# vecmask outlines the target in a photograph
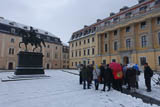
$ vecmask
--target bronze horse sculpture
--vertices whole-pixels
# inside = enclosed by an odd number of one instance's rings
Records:
[[[21,48],[21,44],[23,43],[25,46],[25,51],[28,51],[27,45],[30,44],[32,45],[30,46],[35,46],[33,49],[33,53],[35,50],[36,49],[39,47],[40,47],[40,52],[42,52],[42,48],[41,43],[45,46],[43,47],[46,47],[44,40],[42,38],[38,37],[36,33],[35,34],[35,30],[33,30],[32,26],[30,31],[27,31],[23,29],[20,30],[19,34],[22,38],[22,42],[20,42],[19,44],[19,48]]]

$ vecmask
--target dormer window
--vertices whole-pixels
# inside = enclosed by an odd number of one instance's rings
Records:
[[[114,22],[118,21],[119,18],[117,17],[113,19]]]
[[[50,40],[50,37],[47,37],[47,40]],[[55,40],[56,40],[56,39],[55,38]]]
[[[48,32],[45,32],[46,35],[48,35]]]
[[[110,25],[110,21],[106,21],[105,24],[106,25]]]
[[[14,22],[9,22],[10,25],[14,25]]]
[[[81,37],[83,33],[81,31],[80,36]]]
[[[11,28],[11,33],[14,34],[15,34],[15,28]]]
[[[96,27],[93,27],[92,30],[92,32],[95,32],[96,31]]]
[[[28,29],[28,27],[26,26],[22,27],[25,29]]]
[[[139,11],[145,11],[147,8],[147,6],[142,6],[144,7],[139,8]]]
[[[75,35],[72,35],[72,41],[75,37]]]
[[[77,39],[79,36],[79,34],[77,34],[76,37]]]
[[[58,42],[60,40],[56,39],[55,38],[55,42]],[[50,39],[50,38],[49,37],[49,39]]]
[[[130,17],[132,13],[130,12],[129,12],[125,14],[126,17]]]
[[[91,33],[91,29],[89,29],[89,33]]]
[[[145,2],[147,0],[139,0],[139,3]]]
[[[89,32],[86,30],[84,34],[85,35]]]
[[[160,4],[160,0],[156,0],[155,3],[155,5]]]
[[[38,29],[36,29],[35,32],[38,32]]]

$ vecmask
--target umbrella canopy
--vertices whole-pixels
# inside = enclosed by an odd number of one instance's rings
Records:
[[[114,62],[112,62],[109,66],[112,70],[113,71],[114,79],[121,79],[123,76],[122,70],[122,66],[118,63]]]

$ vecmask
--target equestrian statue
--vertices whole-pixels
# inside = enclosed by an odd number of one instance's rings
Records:
[[[39,47],[40,48],[40,52],[42,52],[42,47],[41,42],[45,48],[46,46],[44,41],[39,35],[39,38],[36,32],[33,28],[34,27],[30,27],[30,31],[25,31],[27,30],[21,29],[19,32],[19,34],[22,38],[22,42],[20,42],[19,44],[19,48],[21,48],[21,44],[23,43],[25,46],[25,51],[28,51],[28,47],[27,49],[28,44],[31,44],[31,46],[34,46],[33,51],[33,52]]]

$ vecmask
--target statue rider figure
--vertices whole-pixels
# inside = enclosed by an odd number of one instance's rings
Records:
[[[31,45],[33,46],[34,45],[36,41],[35,42],[36,37],[36,33],[34,29],[32,28],[34,27],[30,27],[29,36],[30,34]]]

